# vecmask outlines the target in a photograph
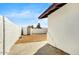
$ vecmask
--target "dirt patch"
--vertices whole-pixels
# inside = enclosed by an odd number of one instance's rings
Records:
[[[47,40],[47,34],[32,34],[34,35],[29,35],[23,36],[19,39],[18,40],[15,44],[23,43],[32,42],[38,42]]]

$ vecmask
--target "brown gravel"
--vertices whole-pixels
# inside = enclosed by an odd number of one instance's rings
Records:
[[[32,34],[34,35],[30,35],[22,36],[15,44],[23,43],[32,42],[36,42],[43,41],[47,40],[47,34]]]

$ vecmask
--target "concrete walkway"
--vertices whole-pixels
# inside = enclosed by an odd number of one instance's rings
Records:
[[[48,42],[46,41],[43,41],[39,42],[34,42],[26,43],[16,44],[13,46],[8,54],[11,55],[33,55],[35,53]]]
[[[10,50],[11,51],[7,54],[14,55],[33,55],[35,53],[42,47],[47,43],[47,35],[45,34],[32,34],[34,35],[29,35],[23,36],[19,39],[18,40],[12,47]]]

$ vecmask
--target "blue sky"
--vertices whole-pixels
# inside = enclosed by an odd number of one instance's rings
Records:
[[[36,25],[37,23],[41,23],[41,26],[43,26],[47,27],[48,23],[48,20],[46,19],[42,20],[38,20],[38,16],[46,10],[51,4],[49,3],[0,3],[0,15],[6,16],[7,17],[13,22],[18,25],[23,25],[21,26],[26,25]]]

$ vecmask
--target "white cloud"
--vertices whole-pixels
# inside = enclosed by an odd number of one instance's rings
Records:
[[[5,14],[4,16],[11,18],[9,19],[17,20],[19,22],[18,20],[22,21],[23,20],[24,21],[25,19],[25,23],[27,21],[28,22],[29,21],[33,23],[34,21],[34,23],[40,20],[37,19],[39,18],[37,17],[41,14],[39,13],[37,13],[30,10],[24,10],[20,12],[13,12]]]
[[[10,18],[14,18],[15,20],[23,20],[24,21],[25,19],[28,20],[29,18],[30,22],[33,22],[33,19],[34,19],[34,21],[36,20],[36,22],[33,23],[28,25],[33,25],[36,26],[38,23],[40,23],[42,27],[47,27],[48,26],[48,23],[46,18],[45,19],[38,19],[39,15],[40,15],[40,13],[31,12],[30,10],[24,10],[20,12],[12,12],[12,13],[5,14],[5,16],[10,17]],[[23,19],[24,19],[24,20]]]
[[[6,14],[5,16],[12,17],[18,17],[16,18],[20,17],[18,18],[30,17],[31,16],[31,12],[28,10],[26,11],[18,12],[14,12]]]

